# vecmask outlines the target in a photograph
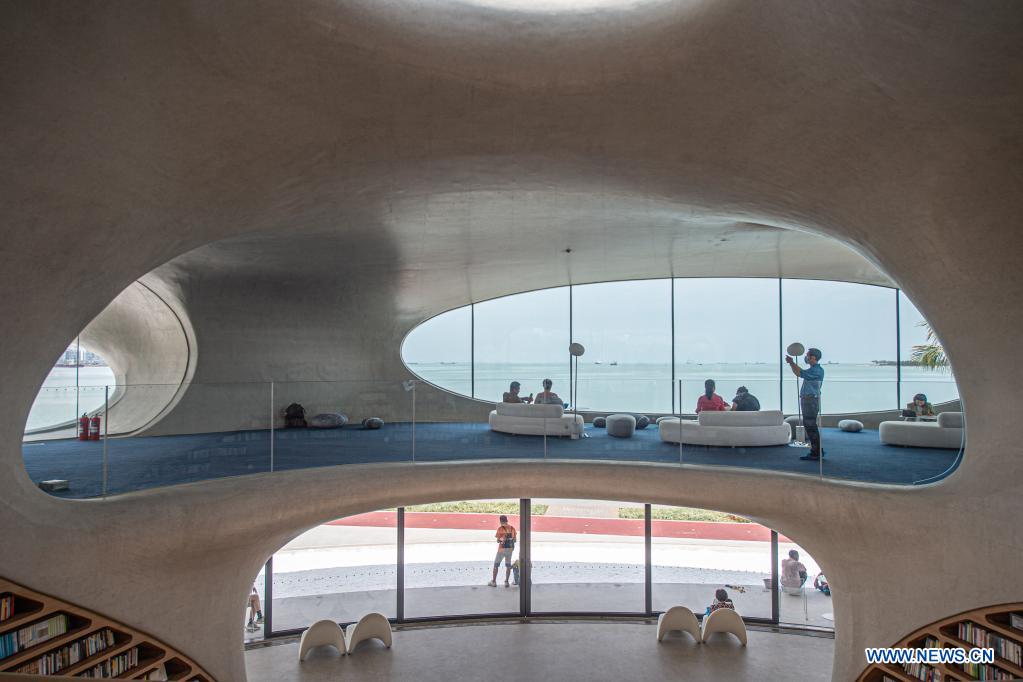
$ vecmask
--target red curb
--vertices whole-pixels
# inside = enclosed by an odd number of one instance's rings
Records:
[[[652,532],[654,538],[678,538],[770,542],[771,529],[752,523],[652,520]],[[534,516],[532,520],[532,531],[541,532],[639,537],[644,536],[644,521],[640,519]],[[498,523],[496,514],[440,512],[405,512],[405,527],[416,529],[437,529],[496,530]],[[397,512],[379,511],[348,517],[330,522],[325,525],[363,527],[397,527]],[[518,515],[508,515],[510,523],[517,528],[519,524]],[[779,542],[790,542],[789,538],[779,535]]]

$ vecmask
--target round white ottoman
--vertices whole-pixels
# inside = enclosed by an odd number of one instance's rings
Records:
[[[860,432],[863,428],[864,425],[860,421],[851,419],[843,419],[838,422],[838,428],[846,432]]]
[[[636,427],[636,420],[633,415],[625,414],[614,414],[608,416],[605,421],[607,433],[610,436],[621,438],[629,438],[634,434]]]

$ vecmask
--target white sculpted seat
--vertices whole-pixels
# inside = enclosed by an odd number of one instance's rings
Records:
[[[936,421],[885,421],[879,425],[879,436],[881,443],[902,446],[947,449],[957,449],[962,446],[964,434],[964,421],[962,412],[946,412],[939,414]]]
[[[677,418],[664,419],[659,422],[659,432],[662,441],[697,445],[727,447],[752,447],[782,445],[787,444],[791,437],[791,430],[780,411],[767,410],[763,411],[704,411],[699,414],[697,420],[681,420]]]
[[[319,646],[334,646],[342,656],[347,653],[345,641],[345,634],[337,623],[331,620],[321,620],[312,624],[302,635],[300,642],[299,661],[303,661],[310,650]]]
[[[584,421],[581,415],[565,414],[562,405],[541,405],[506,403],[497,403],[494,410],[489,415],[490,428],[494,431],[520,435],[576,436],[582,432]]]
[[[711,635],[718,632],[735,634],[744,647],[747,643],[747,632],[742,618],[734,609],[724,608],[719,608],[704,619],[702,641],[706,642]]]
[[[699,622],[693,612],[685,606],[673,606],[658,617],[657,640],[661,642],[670,631],[680,631],[689,633],[697,643],[702,642]]]
[[[348,653],[352,654],[359,643],[371,639],[379,639],[389,649],[392,645],[392,630],[389,622],[386,617],[379,613],[369,613],[361,618],[358,622],[349,626],[346,631],[348,643]]]

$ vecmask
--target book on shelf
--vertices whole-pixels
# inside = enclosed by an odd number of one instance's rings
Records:
[[[0,622],[9,621],[14,614],[14,594],[4,594],[0,599]]]
[[[48,618],[11,632],[0,635],[0,659],[6,658],[28,648],[62,635],[68,631],[70,625],[68,615],[64,613],[57,613]]]
[[[940,671],[929,665],[917,662],[915,663],[904,663],[903,668],[907,675],[916,679],[926,682],[941,682],[942,678]],[[923,642],[922,648],[941,648],[940,642],[934,636],[927,636]]]
[[[8,620],[13,616],[14,610],[14,605],[15,597],[11,594],[4,594],[0,599],[0,622]]]
[[[48,652],[37,658],[27,662],[18,667],[14,672],[24,674],[50,675],[59,672],[115,645],[114,633],[108,628],[104,629]]]
[[[977,647],[993,649],[995,656],[1019,666],[1023,666],[1023,644],[996,633],[971,621],[963,621],[958,623],[957,634],[958,638]]]
[[[128,650],[99,663],[96,665],[78,674],[78,676],[88,678],[105,678],[116,677],[130,670],[138,665],[139,657],[139,647],[135,646]]]
[[[1009,614],[1010,622],[1010,626],[1014,629],[1018,630],[1023,631],[1023,612],[1012,612]]]
[[[1015,675],[990,664],[965,663],[960,667],[969,675],[978,680],[1001,680],[1010,681],[1019,679]]]

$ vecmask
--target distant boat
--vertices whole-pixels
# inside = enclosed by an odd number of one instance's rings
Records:
[[[595,360],[594,363],[596,365],[601,365],[602,363],[603,362],[599,360]]]
[[[618,362],[616,361],[612,361],[608,364],[611,366],[617,366],[618,364]]]

